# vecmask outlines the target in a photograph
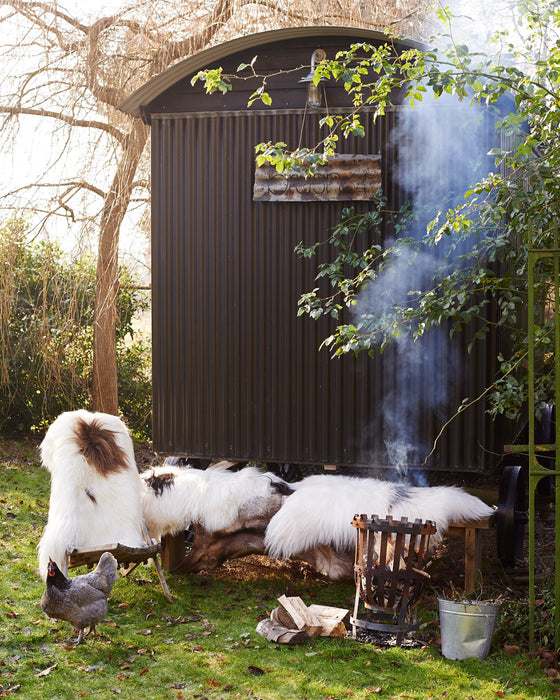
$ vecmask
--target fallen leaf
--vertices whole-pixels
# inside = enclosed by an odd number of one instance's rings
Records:
[[[503,648],[504,652],[509,653],[507,654],[513,655],[518,654],[521,648],[517,645],[509,645],[505,644]]]
[[[258,667],[254,666],[248,666],[247,668],[249,672],[253,675],[257,676],[264,675],[265,671],[262,669]]]
[[[502,691],[495,691],[495,693],[498,697],[505,698],[505,693]]]
[[[147,668],[143,668],[140,672],[139,675],[141,676],[147,673],[148,673],[148,669]]]
[[[56,669],[58,665],[57,663],[56,663],[51,666],[50,666],[43,670],[37,673],[36,672],[36,677],[42,677],[46,676],[50,674],[52,670]]]
[[[205,682],[207,686],[212,686],[217,687],[221,685],[221,683],[220,682],[213,679],[207,679]]]

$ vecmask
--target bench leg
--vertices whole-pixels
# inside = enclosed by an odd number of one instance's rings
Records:
[[[157,555],[153,557],[153,562],[161,585],[165,596],[171,604],[173,600],[160,564]]]

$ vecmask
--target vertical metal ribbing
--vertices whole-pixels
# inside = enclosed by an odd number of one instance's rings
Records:
[[[332,319],[313,320],[296,316],[298,295],[318,285],[314,278],[317,260],[299,260],[292,249],[302,239],[307,245],[326,235],[338,220],[342,204],[330,202],[252,202],[254,144],[282,137],[296,147],[303,132],[303,140],[312,143],[318,139],[317,115],[309,115],[301,132],[302,111],[255,113],[246,110],[238,113],[219,113],[153,116],[152,127],[154,170],[153,231],[154,259],[154,443],[157,450],[194,456],[310,463],[360,464],[379,459],[383,450],[383,413],[386,389],[396,384],[398,367],[391,349],[373,359],[364,356],[330,360],[328,350],[318,350],[320,342],[332,329]],[[366,138],[343,143],[345,152],[383,153],[383,180],[391,201],[397,208],[404,197],[391,177],[388,164],[395,156],[399,140],[390,137],[396,122],[395,111],[376,124],[366,123]],[[437,467],[479,466],[476,439],[464,433],[464,422],[452,425],[449,439],[437,455]],[[409,390],[408,401],[427,400],[442,368],[428,366]],[[423,436],[432,435],[437,418],[422,410],[419,428]],[[368,203],[356,203],[356,209],[364,211]],[[322,249],[318,261],[328,260]],[[465,353],[466,339],[459,351]]]

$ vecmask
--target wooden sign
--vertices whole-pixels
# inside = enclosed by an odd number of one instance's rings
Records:
[[[381,187],[381,155],[338,154],[330,157],[326,164],[318,166],[314,175],[306,177],[299,174],[282,174],[277,172],[274,167],[267,164],[256,167],[253,195],[253,201],[363,201],[373,200],[376,191]]]

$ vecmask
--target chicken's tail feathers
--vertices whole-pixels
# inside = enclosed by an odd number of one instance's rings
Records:
[[[107,578],[112,579],[113,584],[118,578],[118,564],[117,560],[110,552],[106,551],[101,556],[96,567],[96,571],[103,573]]]

